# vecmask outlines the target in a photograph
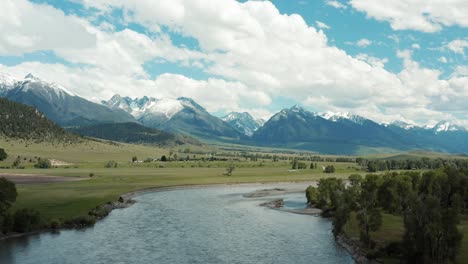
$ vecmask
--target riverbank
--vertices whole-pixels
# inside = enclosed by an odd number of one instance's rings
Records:
[[[132,198],[149,193],[158,192],[180,190],[206,188],[214,188],[235,186],[250,187],[257,187],[261,188],[262,186],[274,184],[279,185],[289,185],[293,184],[306,186],[311,185],[315,185],[317,181],[286,181],[284,182],[269,182],[247,183],[232,183],[210,184],[199,184],[187,185],[171,186],[151,187],[125,193],[121,194],[116,201],[109,201],[97,206],[89,211],[86,216],[81,216],[68,220],[60,225],[53,228],[48,227],[35,230],[31,232],[21,233],[0,234],[0,240],[3,240],[37,234],[45,232],[57,231],[71,229],[77,229],[93,226],[96,222],[101,220],[108,216],[113,210],[126,208],[137,202]],[[300,189],[295,188],[296,192]]]
[[[377,262],[370,260],[366,257],[366,252],[360,248],[358,242],[354,241],[342,234],[335,238],[336,242],[348,252],[358,264],[372,264]],[[284,198],[278,198],[273,200],[262,203],[258,205],[264,207],[274,210],[290,213],[307,215],[318,216],[322,216],[322,210],[317,208],[311,207],[308,206],[302,209],[289,209],[285,208]],[[263,189],[244,194],[243,196],[247,198],[262,198],[274,196],[278,196],[296,193],[300,192],[298,189],[288,188],[290,189],[282,188],[275,188],[273,189]],[[317,182],[309,184],[315,186]],[[300,191],[304,193],[304,190]]]

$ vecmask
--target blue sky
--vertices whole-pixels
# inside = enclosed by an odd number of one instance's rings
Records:
[[[467,64],[468,40],[467,17],[447,10],[464,11],[463,0],[454,1],[443,10],[439,8],[443,1],[431,0],[421,6],[398,0],[387,3],[365,0],[336,1],[330,0],[273,0],[269,2],[223,0],[217,1],[151,1],[31,0],[6,0],[1,5],[12,15],[0,21],[0,27],[11,27],[11,34],[5,33],[0,40],[0,72],[20,78],[24,73],[32,72],[42,78],[62,84],[71,90],[92,100],[105,99],[115,93],[135,97],[145,95],[157,97],[192,97],[214,114],[222,115],[230,111],[248,111],[259,117],[267,117],[280,109],[300,104],[313,111],[348,111],[366,116],[381,122],[390,122],[397,119],[417,124],[433,124],[444,119],[456,120],[459,124],[468,125],[466,116],[468,110],[462,99],[468,96]],[[395,10],[400,12],[381,12]]]

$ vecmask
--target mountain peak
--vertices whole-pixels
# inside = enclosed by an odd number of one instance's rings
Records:
[[[466,129],[453,123],[449,121],[444,120],[435,125],[432,129],[436,132],[434,133],[445,132],[464,131],[466,131]]]
[[[225,121],[227,123],[232,127],[241,133],[248,136],[252,136],[254,132],[258,130],[263,124],[264,122],[261,121],[252,117],[249,112],[232,112],[221,118],[221,120]]]
[[[306,110],[301,106],[298,104],[297,104],[293,106],[288,110],[296,111],[294,112],[300,112],[298,111],[302,112]]]
[[[416,127],[414,124],[410,124],[406,122],[402,121],[395,121],[389,124],[390,125],[391,125],[399,127],[403,129],[408,130],[412,129]]]
[[[40,80],[39,78],[35,76],[31,73],[29,73],[23,78],[25,79]]]
[[[367,118],[362,117],[358,115],[355,115],[349,112],[335,112],[327,111],[329,112],[320,113],[319,115],[323,118],[333,122],[336,122],[342,120],[348,120],[355,123],[359,124],[363,124],[366,119]]]

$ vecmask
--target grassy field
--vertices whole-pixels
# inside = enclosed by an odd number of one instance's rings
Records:
[[[312,153],[252,147],[244,149],[237,145],[205,146],[181,146],[177,149],[169,149],[100,141],[86,141],[80,144],[64,145],[57,145],[0,139],[0,148],[4,148],[9,155],[7,160],[0,162],[0,167],[9,167],[17,156],[21,156],[23,169],[0,169],[0,173],[19,174],[43,174],[55,176],[78,177],[86,179],[82,181],[40,184],[17,184],[18,197],[13,209],[26,208],[33,208],[40,211],[45,220],[60,219],[64,220],[87,214],[93,208],[109,201],[115,201],[123,193],[149,188],[186,185],[221,184],[300,181],[311,181],[326,177],[335,177],[346,179],[352,173],[364,174],[355,163],[314,162],[319,166],[315,169],[291,170],[290,160],[273,161],[260,159],[253,161],[237,155],[246,151],[262,154],[279,155],[286,159],[296,156],[317,155]],[[400,241],[404,231],[401,217],[385,214],[383,218],[383,227],[371,235],[375,240]],[[451,156],[439,153],[412,152],[372,155],[364,158],[432,157],[453,158],[467,158],[463,156]],[[50,169],[35,169],[29,160],[36,157],[60,160],[71,164]],[[135,155],[141,160],[148,158],[155,158],[176,153],[181,157],[190,156],[188,161],[137,163],[129,162]],[[464,219],[460,227],[463,231],[464,237],[459,264],[468,259],[468,227],[468,219]],[[358,238],[357,223],[354,215],[344,229],[350,237]],[[214,152],[234,154],[235,159],[227,161],[207,161]],[[323,173],[323,166],[334,165],[337,171],[331,175]],[[232,176],[224,175],[226,166],[233,164],[237,167]],[[118,168],[105,168],[105,164],[110,160],[115,160],[118,164]],[[192,149],[190,153],[180,152],[185,147]],[[332,157],[326,154],[321,157]]]
[[[322,177],[334,177],[346,178],[350,173],[344,172],[326,175],[316,170],[289,171],[287,167],[263,167],[237,168],[231,177],[224,175],[225,171],[224,167],[216,168],[154,168],[136,167],[134,168],[86,168],[54,169],[42,170],[36,169],[14,170],[0,170],[0,173],[46,173],[50,175],[87,178],[87,180],[75,182],[40,184],[27,184],[17,185],[19,193],[15,208],[21,208],[26,207],[38,209],[46,219],[59,218],[66,219],[86,214],[91,209],[108,201],[116,201],[120,194],[128,192],[147,188],[168,186],[225,183],[281,182],[288,181],[301,181],[316,180]],[[93,178],[89,177],[89,173],[94,173]]]

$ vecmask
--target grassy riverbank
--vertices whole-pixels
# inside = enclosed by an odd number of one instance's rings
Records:
[[[44,173],[69,177],[81,177],[89,179],[83,181],[45,184],[17,184],[18,197],[14,208],[34,208],[40,211],[45,219],[60,218],[67,219],[82,215],[86,215],[89,210],[108,201],[114,201],[118,199],[119,195],[124,193],[147,188],[183,185],[235,183],[272,182],[299,181],[308,181],[330,176],[323,173],[306,170],[290,172],[287,167],[274,167],[240,168],[236,169],[232,176],[224,176],[225,168],[135,168],[125,168],[107,169],[103,168],[83,169],[60,169],[38,170],[31,169],[18,171],[30,173]],[[337,177],[346,178],[349,172],[332,174]],[[7,173],[19,172],[15,170],[0,170]],[[91,171],[96,176],[88,177]]]

